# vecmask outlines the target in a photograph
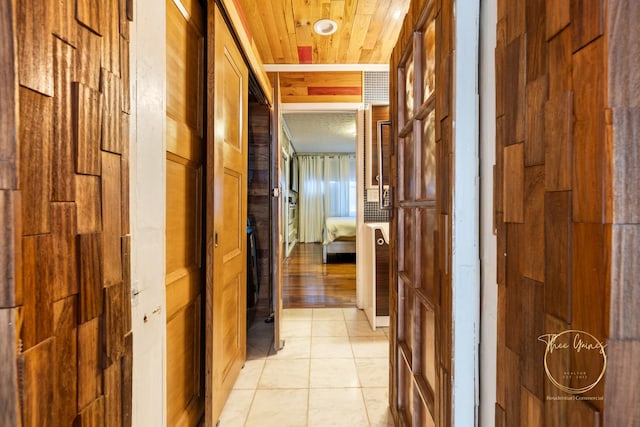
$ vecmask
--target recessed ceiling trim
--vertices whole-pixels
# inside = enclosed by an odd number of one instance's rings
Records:
[[[316,72],[339,71],[389,71],[389,64],[264,64],[264,70],[267,72]]]

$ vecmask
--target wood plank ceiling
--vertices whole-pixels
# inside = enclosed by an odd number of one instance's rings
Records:
[[[256,4],[255,0],[236,0],[243,12],[245,26],[262,59],[265,64],[376,64],[387,63],[396,40],[409,4],[409,0],[272,0]],[[333,19],[338,25],[337,31],[330,36],[318,35],[313,30],[314,22],[325,18]]]

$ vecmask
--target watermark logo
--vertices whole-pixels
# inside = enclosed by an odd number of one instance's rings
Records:
[[[602,379],[606,371],[607,361],[605,349],[606,345],[601,342],[593,335],[585,331],[570,329],[558,333],[541,335],[538,339],[546,344],[544,359],[544,364],[546,375],[554,386],[568,394],[575,395],[585,393],[594,388]]]

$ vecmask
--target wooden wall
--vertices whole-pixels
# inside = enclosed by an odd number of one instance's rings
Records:
[[[548,381],[543,363],[546,346],[538,340],[539,335],[574,329],[588,332],[604,342],[609,337],[609,317],[611,241],[612,232],[608,175],[612,153],[607,142],[607,86],[606,41],[604,36],[606,0],[552,1],[521,1],[499,0],[496,57],[496,148],[494,214],[498,243],[498,333],[496,425],[572,425],[591,426],[602,425],[606,400],[551,400],[552,396],[568,396]],[[602,397],[607,376],[594,389],[579,396]],[[567,360],[563,369],[569,375],[575,368],[573,360]]]
[[[131,419],[132,338],[130,312],[129,162],[128,158],[129,88],[129,21],[132,17],[131,2],[124,0],[86,1],[15,0],[2,2],[0,9],[0,97],[0,146],[2,150],[0,181],[0,209],[3,227],[0,233],[0,320],[0,424],[5,425],[96,425],[130,425]]]
[[[280,87],[283,103],[324,103],[328,102],[347,103],[358,103],[362,101],[363,74],[359,71],[346,71],[344,72],[280,72]]]
[[[259,299],[255,314],[256,321],[261,321],[270,314],[268,297],[271,284],[270,245],[271,226],[270,219],[271,204],[270,185],[270,160],[271,140],[270,119],[271,111],[268,106],[252,102],[249,106],[249,170],[252,175],[251,181],[248,186],[248,214],[256,218],[256,237],[258,249],[259,283],[260,281]]]

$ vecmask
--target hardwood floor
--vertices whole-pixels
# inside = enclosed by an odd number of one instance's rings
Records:
[[[283,267],[283,303],[285,308],[351,307],[356,305],[356,267],[354,254],[342,254],[330,255],[327,264],[322,264],[322,245],[318,243],[299,243],[294,248],[290,256],[285,259]]]

